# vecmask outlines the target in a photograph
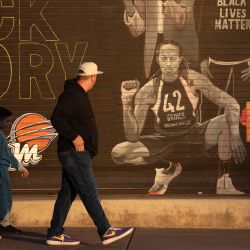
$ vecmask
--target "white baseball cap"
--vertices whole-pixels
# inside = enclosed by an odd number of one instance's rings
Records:
[[[76,75],[81,76],[88,76],[100,74],[104,74],[103,73],[102,71],[98,71],[98,66],[93,62],[86,62],[82,64],[81,64],[78,69],[78,74]]]

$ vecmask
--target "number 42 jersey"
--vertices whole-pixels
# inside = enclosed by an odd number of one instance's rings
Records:
[[[159,134],[169,136],[175,136],[188,134],[190,132],[196,127],[198,126],[201,118],[200,105],[201,107],[201,94],[194,89],[181,75],[178,79],[173,82],[168,82],[161,80],[157,79],[158,83],[156,83],[156,102],[152,109],[155,115],[155,129]]]

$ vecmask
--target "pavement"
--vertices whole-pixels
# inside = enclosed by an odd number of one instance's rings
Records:
[[[59,249],[71,249],[98,250],[102,249],[123,250],[185,250],[250,250],[250,230],[199,229],[162,229],[140,228],[136,228],[133,234],[115,243],[103,247],[94,228],[67,228],[66,233],[70,236],[81,240],[81,244],[79,246],[71,247],[54,247],[45,245],[46,233],[46,228],[23,228],[23,235],[9,236],[4,236],[2,240],[0,240],[0,250],[17,250],[21,249],[28,250],[39,250],[48,249],[52,250]]]

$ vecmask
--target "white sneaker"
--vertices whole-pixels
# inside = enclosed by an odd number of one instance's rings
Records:
[[[220,178],[217,181],[216,194],[223,195],[244,195],[245,193],[236,189],[232,182],[232,179],[230,178],[228,173],[226,174],[225,174]]]
[[[169,168],[166,169],[162,168],[156,168],[156,173],[155,180],[153,186],[149,189],[148,194],[151,195],[162,195],[166,193],[168,186],[172,180],[180,174],[182,170],[182,167],[180,163],[175,163],[174,165],[170,165]]]

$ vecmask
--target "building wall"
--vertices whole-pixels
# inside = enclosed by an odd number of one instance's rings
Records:
[[[103,189],[112,188],[126,193],[133,192],[145,192],[153,184],[156,167],[165,168],[169,165],[166,160],[153,164],[132,166],[128,164],[118,165],[111,159],[111,152],[114,146],[126,140],[124,132],[121,96],[121,81],[139,79],[142,86],[147,82],[148,75],[147,60],[152,60],[152,71],[157,70],[157,63],[145,55],[156,48],[152,39],[157,31],[152,13],[157,16],[156,1],[135,1],[138,11],[145,20],[145,32],[139,36],[129,30],[124,21],[124,6],[123,1],[112,0],[108,1],[73,0],[35,1],[30,5],[29,1],[1,1],[0,52],[0,105],[12,109],[15,122],[9,140],[11,148],[20,161],[26,161],[32,175],[29,180],[21,181],[13,174],[13,187],[17,189],[51,189],[60,187],[60,167],[56,154],[56,135],[53,129],[48,130],[49,137],[44,139],[38,131],[31,141],[29,135],[19,135],[48,125],[50,116],[60,94],[63,90],[64,81],[75,76],[80,63],[86,61],[95,61],[105,73],[99,77],[95,88],[90,94],[97,121],[100,137],[100,153],[94,160],[94,167],[99,185]],[[213,76],[210,80],[220,88],[235,96],[243,109],[249,98],[249,77],[244,83],[241,79],[241,71],[249,69],[250,48],[249,44],[250,26],[250,5],[248,1],[190,0],[192,1],[181,1],[186,8],[187,18],[185,25],[176,27],[173,21],[174,17],[168,17],[163,25],[165,37],[177,40],[184,48],[184,54],[191,63],[190,68],[200,72],[200,63],[211,58],[209,68]],[[195,158],[196,151],[191,151],[188,158],[180,159],[183,170],[169,187],[169,192],[186,194],[201,192],[211,194],[215,192],[218,175],[218,159]],[[230,172],[234,185],[247,192],[249,188],[249,145],[246,141],[246,127],[241,123],[240,128],[242,139],[247,149],[247,158],[239,168],[232,162]],[[204,121],[218,115],[218,108],[204,97],[202,108]],[[150,111],[142,134],[153,134],[154,114]],[[178,9],[172,9],[172,14],[179,15]],[[165,16],[169,15],[169,10],[165,7]],[[36,122],[43,122],[41,127],[34,124]],[[234,61],[244,61],[238,64]],[[229,87],[225,89],[227,82]]]

